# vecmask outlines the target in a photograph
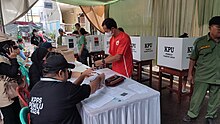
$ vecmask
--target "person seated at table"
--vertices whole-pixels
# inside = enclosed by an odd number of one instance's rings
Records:
[[[67,62],[63,55],[55,55],[48,57],[43,65],[43,77],[32,89],[30,93],[30,98],[29,107],[31,119],[31,124],[83,124],[79,113],[77,109],[76,104],[83,100],[100,88],[101,84],[105,80],[105,75],[101,74],[88,84],[81,85],[82,81],[84,80],[85,76],[90,76],[93,70],[89,69],[83,72],[79,78],[74,82],[67,81],[68,77],[68,69],[72,69],[76,66]]]
[[[29,90],[31,90],[34,85],[39,81],[41,80],[39,79],[43,76],[42,71],[43,67],[42,65],[44,61],[43,60],[48,53],[48,50],[44,48],[40,47],[36,49],[33,53],[31,57],[32,64],[29,69],[29,75],[30,81]]]
[[[50,52],[51,52],[54,50],[52,49],[56,47],[53,47],[51,43],[49,42],[45,42],[41,44],[40,47],[45,48]]]
[[[17,41],[19,49],[20,49],[20,54],[19,54],[23,60],[26,60],[26,55],[25,57],[24,51],[23,51],[25,46],[22,38],[19,38]]]

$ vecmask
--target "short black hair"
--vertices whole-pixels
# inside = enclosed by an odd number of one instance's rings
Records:
[[[57,30],[59,31],[57,32],[64,32],[62,28],[61,28]]]
[[[112,18],[107,18],[102,22],[102,26],[106,25],[107,29],[111,29],[113,27],[117,29],[117,25],[116,21]]]
[[[82,35],[87,34],[87,33],[84,28],[80,28],[80,30],[79,30]]]
[[[80,24],[78,23],[76,23],[75,26],[79,26],[80,28]]]
[[[33,29],[32,34],[32,35],[36,35],[34,33],[39,31],[37,29]]]
[[[23,42],[23,39],[21,38],[20,37],[17,41],[17,43],[19,43]]]
[[[117,29],[121,31],[124,32],[124,29],[121,27],[120,27]]]
[[[214,25],[220,25],[220,16],[215,16],[211,18],[209,22],[209,26]]]

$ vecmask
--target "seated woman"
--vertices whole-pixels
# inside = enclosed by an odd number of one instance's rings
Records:
[[[40,47],[36,49],[33,53],[31,57],[32,64],[29,69],[29,75],[30,81],[29,90],[31,90],[34,85],[39,81],[41,80],[39,79],[43,76],[42,71],[43,66],[42,65],[44,61],[44,59],[48,53],[48,50],[44,48]]]

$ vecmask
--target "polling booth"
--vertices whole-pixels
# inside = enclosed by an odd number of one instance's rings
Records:
[[[89,65],[91,68],[94,64],[94,62],[100,59],[103,59],[104,57],[103,44],[103,40],[102,35],[88,35],[87,37],[86,35],[87,48],[89,52]]]
[[[131,36],[130,39],[131,37],[132,49],[133,59],[140,61],[145,60],[152,60],[156,59],[156,49],[157,41],[157,37],[151,36]]]
[[[87,50],[88,48],[89,52],[95,52],[103,50],[102,49],[102,45],[103,47],[102,43],[103,45],[102,36],[100,35],[88,35],[87,37],[86,35],[87,46]]]
[[[174,69],[181,70],[188,69],[189,63],[189,59],[193,48],[193,44],[196,38],[182,38],[164,37],[158,37],[158,45],[157,64],[161,66],[169,67]]]
[[[105,54],[109,54],[110,41],[111,37],[106,37],[108,36],[104,35],[101,37],[103,38],[104,48],[103,50],[105,51]]]
[[[193,49],[193,44],[196,39],[197,38],[184,38],[166,37],[158,37],[158,41],[157,58],[157,63],[159,67],[159,81],[158,88],[160,92],[162,88],[162,76],[165,74],[169,74],[170,76],[170,83],[167,87],[170,91],[176,93],[177,95],[178,104],[179,103],[181,103],[181,97],[184,96],[191,96],[192,94],[192,86],[190,86],[190,91],[186,93],[183,94],[182,92],[182,88],[183,78],[186,77],[187,77],[188,73],[189,61],[191,53]],[[178,81],[178,86],[177,88],[173,88],[173,76],[177,76],[179,80]]]
[[[76,54],[77,54],[79,50],[78,51],[77,41],[78,43],[78,38],[75,36],[63,36],[62,39],[62,45],[66,45],[69,50],[73,50],[75,55]]]
[[[149,85],[151,86],[152,80],[152,60],[156,59],[156,53],[157,37],[149,36],[131,36],[131,45],[133,57],[134,64],[134,68],[137,69],[137,75],[134,76],[138,78],[137,79],[138,82],[149,81]],[[142,79],[142,67],[146,65],[150,66],[149,67],[149,78],[147,79]]]

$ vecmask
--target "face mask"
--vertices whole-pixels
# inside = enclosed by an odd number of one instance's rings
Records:
[[[105,34],[107,37],[111,37],[113,35],[111,31],[109,32],[105,32]]]

